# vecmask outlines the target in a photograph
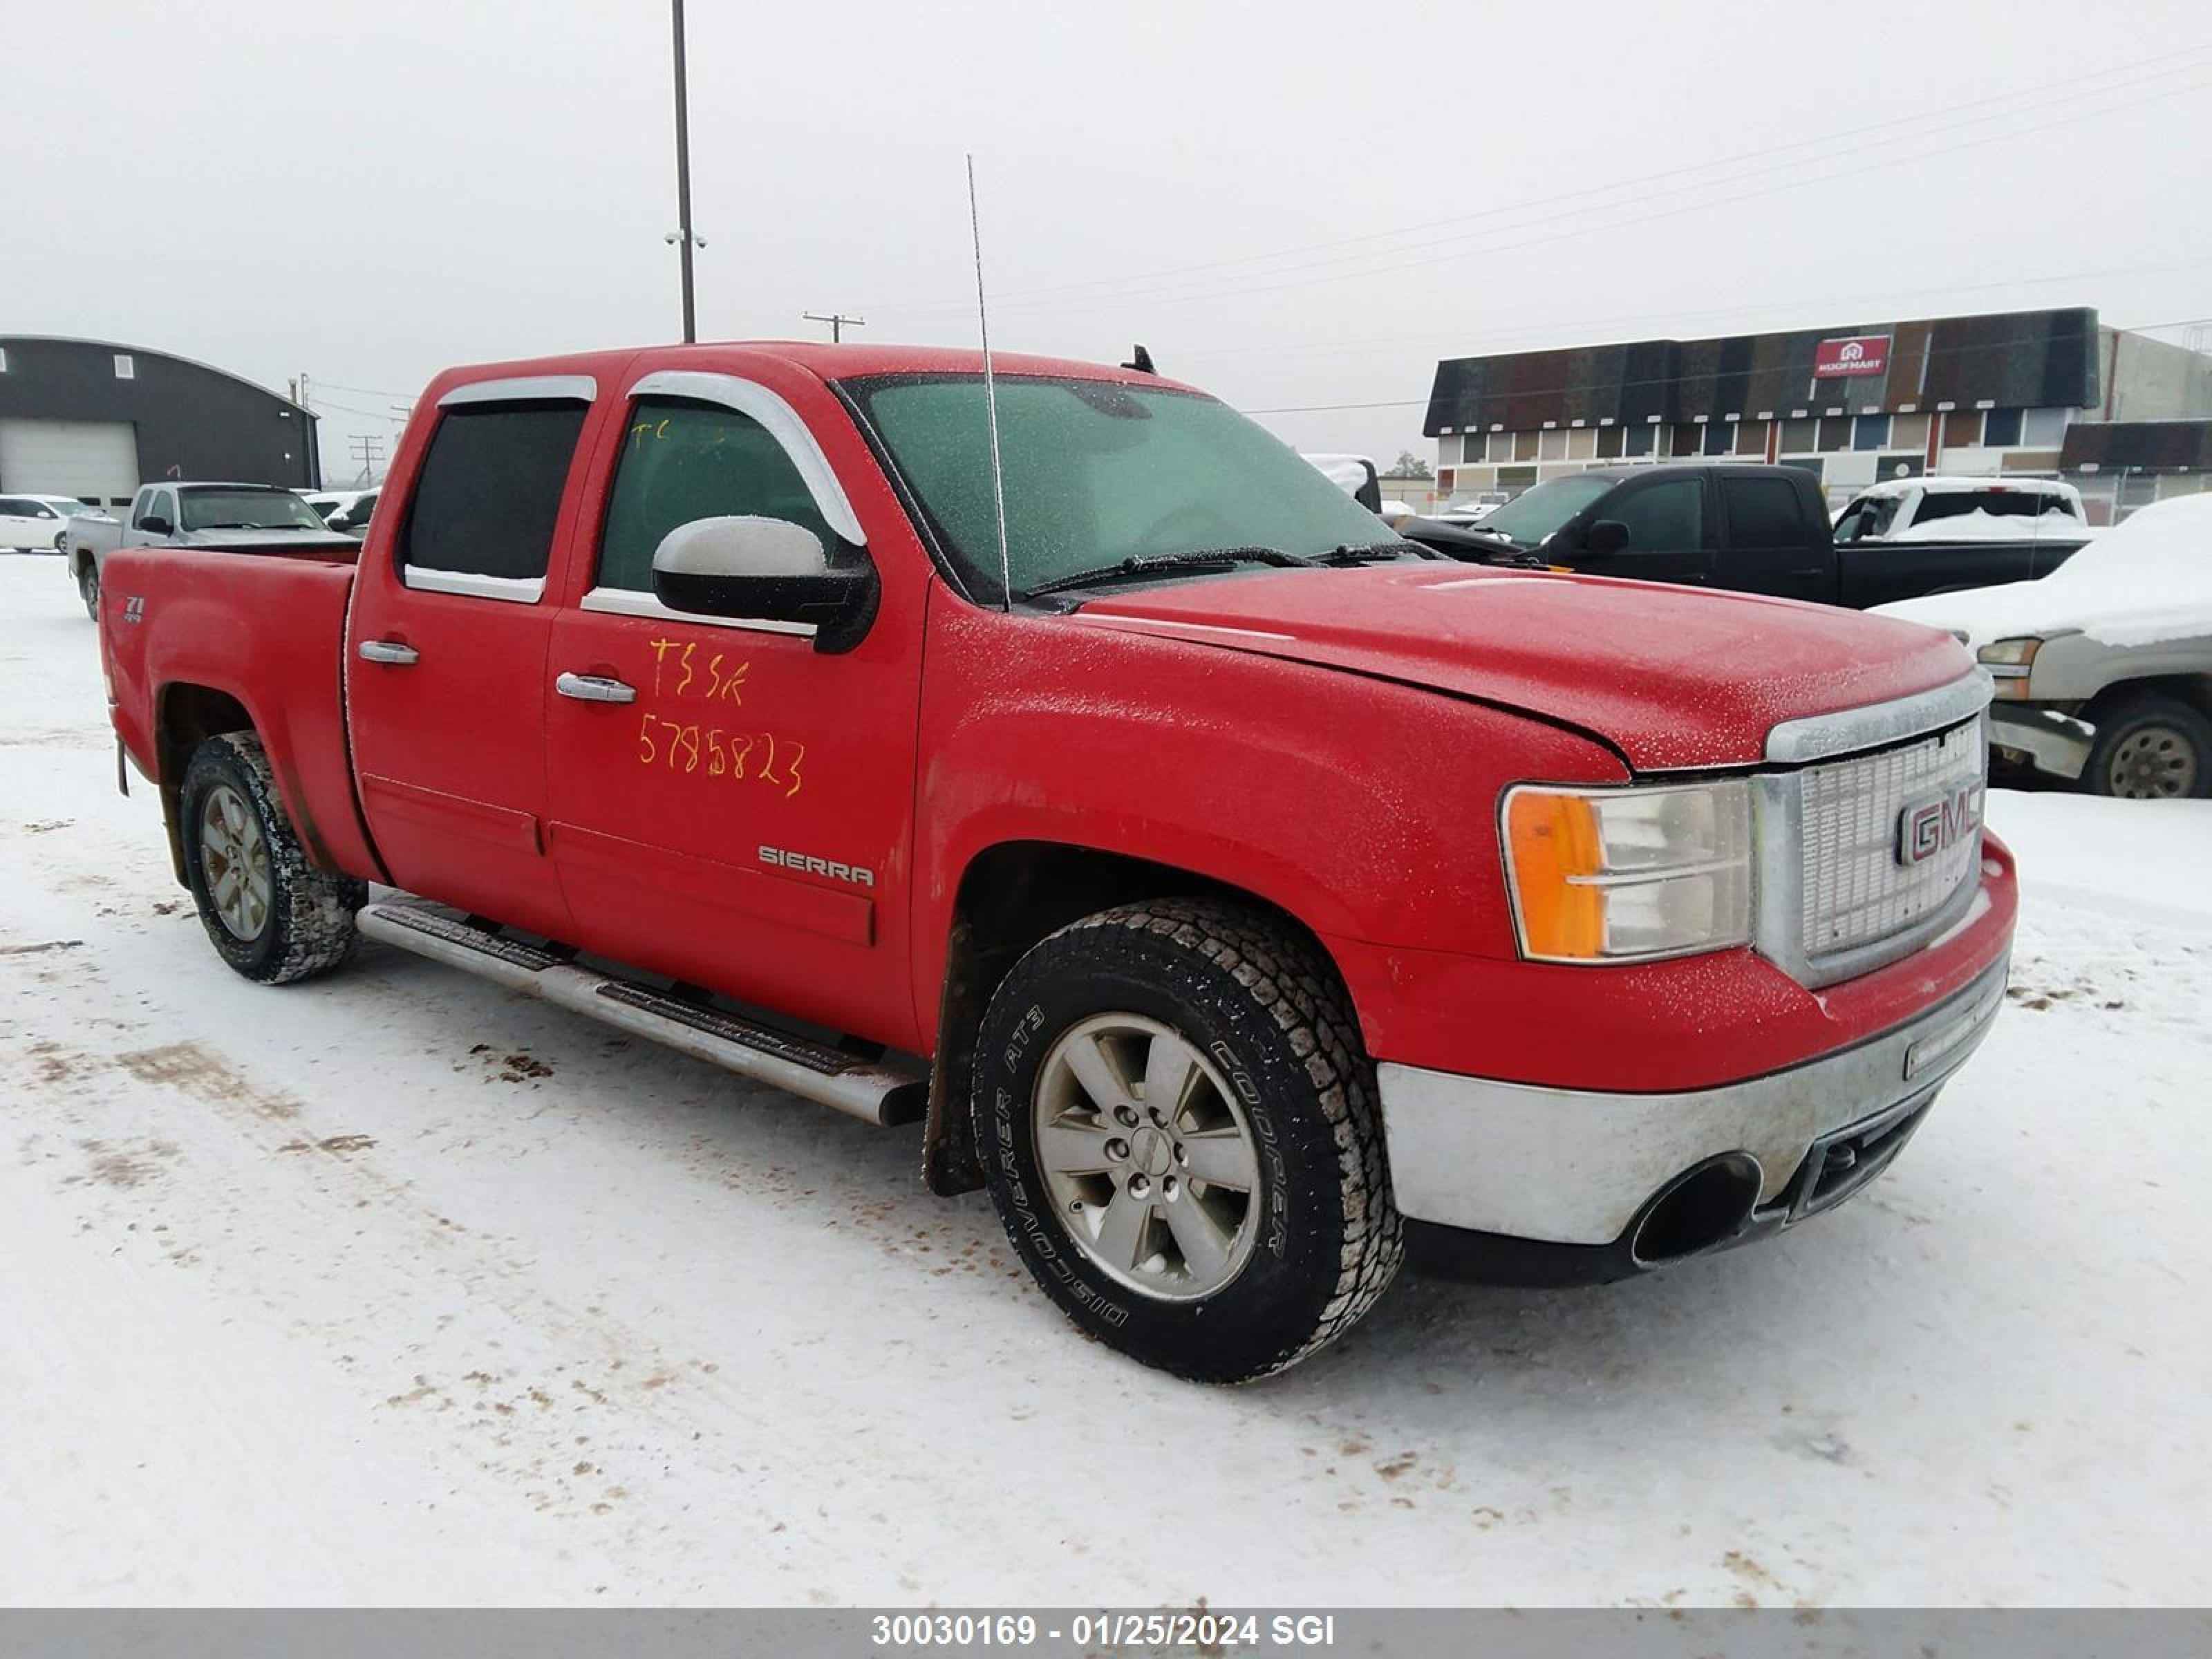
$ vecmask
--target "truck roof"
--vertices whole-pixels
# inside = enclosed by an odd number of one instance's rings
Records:
[[[983,354],[976,349],[782,340],[759,340],[665,344],[453,367],[436,376],[428,391],[441,393],[454,386],[489,378],[563,374],[616,375],[643,352],[662,361],[705,369],[740,368],[744,358],[773,357],[830,381],[901,374],[981,374]],[[1001,374],[1101,380],[1190,392],[1200,390],[1167,377],[1079,360],[994,351],[993,369]]]
[[[1929,494],[2032,492],[2079,497],[2074,487],[2060,481],[2027,477],[2005,477],[1984,476],[1925,475],[1877,482],[1856,492],[1862,496],[1888,496],[1916,489]]]

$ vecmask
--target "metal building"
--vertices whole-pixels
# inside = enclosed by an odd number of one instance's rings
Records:
[[[224,371],[147,348],[106,342],[35,336],[0,335],[0,490],[72,496],[108,506],[126,505],[139,484],[166,477],[251,482],[311,489],[320,478],[315,416],[301,404]]]

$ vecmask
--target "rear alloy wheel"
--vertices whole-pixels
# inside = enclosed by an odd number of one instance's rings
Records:
[[[181,783],[178,807],[187,881],[210,943],[237,973],[260,982],[282,983],[308,977],[343,962],[356,944],[355,914],[368,898],[365,883],[313,866],[284,811],[262,743],[251,731],[208,738],[194,752]]]
[[[1402,1230],[1391,1195],[1373,1075],[1346,994],[1331,963],[1311,939],[1267,912],[1221,902],[1177,899],[1108,909],[1061,929],[1026,952],[994,993],[978,1034],[972,1114],[988,1187],[1014,1249],[1044,1291],[1084,1332],[1137,1360],[1200,1382],[1239,1382],[1284,1370],[1351,1328],[1382,1293],[1402,1259]]]
[[[2097,737],[2082,778],[2094,793],[2133,799],[2205,798],[2212,795],[2212,723],[2188,704],[2166,696],[2148,694],[2122,704],[2097,720]]]

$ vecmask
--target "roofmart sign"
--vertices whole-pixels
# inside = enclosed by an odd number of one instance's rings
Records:
[[[1821,341],[1816,348],[1814,378],[1819,379],[1880,375],[1886,372],[1890,338],[1889,335],[1853,337]]]

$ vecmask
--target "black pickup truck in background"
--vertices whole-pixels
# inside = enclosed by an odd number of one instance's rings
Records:
[[[1470,562],[1538,564],[1588,574],[1691,584],[1862,609],[1907,598],[2033,579],[2046,574],[2083,544],[2081,538],[1834,542],[1819,482],[1805,469],[1758,463],[1686,463],[1599,468],[1543,481],[1469,527],[1413,519],[1399,526],[1407,538]]]

